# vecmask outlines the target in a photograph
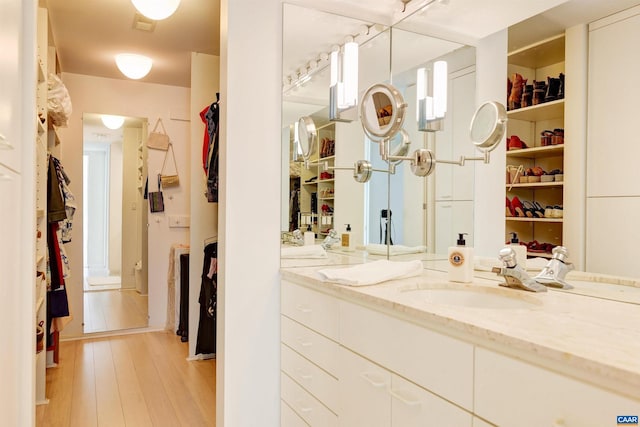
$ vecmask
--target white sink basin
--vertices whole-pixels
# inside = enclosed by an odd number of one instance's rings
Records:
[[[531,300],[529,296],[525,295],[521,295],[522,291],[517,290],[505,291],[498,289],[483,288],[475,289],[466,287],[462,288],[405,289],[400,291],[396,299],[398,302],[411,304],[422,303],[486,309],[529,309],[536,306],[537,301]],[[512,294],[507,294],[507,292],[512,292]]]

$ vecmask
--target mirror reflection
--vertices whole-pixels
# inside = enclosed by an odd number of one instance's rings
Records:
[[[146,148],[142,142],[146,133],[146,119],[117,116],[120,120],[116,123],[105,123],[102,114],[83,113],[83,169],[84,213],[83,217],[84,299],[84,333],[99,332],[131,328],[146,327],[148,322],[147,295],[147,211],[144,197],[146,169]],[[133,236],[126,239],[121,236]]]

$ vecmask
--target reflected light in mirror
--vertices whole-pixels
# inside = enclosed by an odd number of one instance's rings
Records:
[[[167,18],[173,14],[177,9],[180,3],[180,0],[131,0],[136,9],[143,15],[152,20],[162,20]]]
[[[345,43],[344,47],[343,68],[343,74],[344,96],[343,102],[340,108],[348,108],[357,105],[358,89],[358,44],[353,41]]]
[[[127,53],[123,53],[115,56],[116,65],[121,72],[127,77],[135,80],[143,78],[150,72],[152,65],[152,59],[142,55]]]
[[[109,129],[114,130],[118,129],[123,126],[124,121],[124,117],[122,116],[110,115],[102,115],[101,118],[103,125]]]

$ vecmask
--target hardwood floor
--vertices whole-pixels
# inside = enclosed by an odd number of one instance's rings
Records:
[[[136,290],[130,289],[121,289],[90,292],[84,292],[84,333],[111,331],[125,329],[146,327],[148,324],[148,299],[146,295],[140,295]]]
[[[71,426],[85,427],[100,426],[110,427],[129,426],[133,427],[146,426],[172,427],[185,426],[215,426],[215,359],[200,361],[187,361],[188,343],[180,343],[180,337],[170,332],[150,332],[146,333],[62,342],[60,348],[60,359],[58,367],[47,369],[46,395],[50,400],[49,404],[36,406],[36,426],[66,427]]]

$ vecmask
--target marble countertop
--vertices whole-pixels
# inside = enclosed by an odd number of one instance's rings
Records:
[[[492,274],[480,272],[471,284],[456,284],[448,281],[446,271],[442,271],[442,261],[435,259],[423,260],[426,268],[421,276],[366,286],[352,287],[322,281],[318,271],[324,268],[336,268],[338,263],[281,269],[282,278],[359,303],[375,307],[431,328],[492,348],[497,348],[514,355],[640,400],[640,304],[554,290],[542,293],[535,293],[499,287],[499,278]],[[498,295],[521,303],[527,308],[490,308],[429,302],[423,298],[408,298],[406,291],[418,289],[436,289],[440,288],[455,289]],[[353,254],[342,260],[349,264],[367,263],[367,258]],[[584,274],[574,274],[578,279],[586,281],[592,276]],[[640,296],[640,288],[632,288],[635,294]]]

